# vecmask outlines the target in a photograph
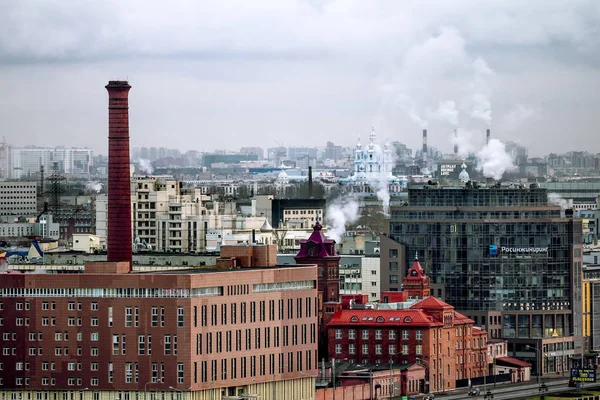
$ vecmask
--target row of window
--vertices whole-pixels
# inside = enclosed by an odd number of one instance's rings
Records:
[[[217,286],[215,287],[191,288],[192,289],[180,288],[175,289],[171,288],[0,288],[0,297],[90,297],[113,298],[189,298],[204,297],[223,296],[223,286]],[[297,290],[310,290],[316,287],[316,280],[307,280],[305,281],[296,281],[254,284],[252,289],[253,293],[278,292]]]
[[[419,355],[423,355],[423,345],[415,345],[413,354]],[[352,355],[356,354],[356,344],[349,344],[347,348],[348,354]],[[408,355],[410,350],[410,345],[402,345],[400,354],[404,355]],[[392,344],[393,345],[388,345],[388,356],[396,355],[396,346]],[[335,344],[335,354],[344,354],[343,348],[343,344]],[[366,355],[370,354],[370,346],[367,344],[363,344],[361,354]],[[377,344],[375,347],[375,354],[379,355],[383,354],[383,345]]]
[[[165,392],[160,392],[150,391],[148,400],[183,400],[183,391],[171,391]],[[60,400],[58,395],[60,391],[37,391],[35,394],[35,400]],[[13,391],[12,393],[8,391],[2,391],[0,394],[0,400],[24,400],[24,393],[21,391]],[[62,400],[76,400],[75,394],[77,393],[79,400],[84,400],[84,391],[75,389],[68,391],[61,390],[62,396]],[[135,393],[135,397],[130,395],[133,393],[127,392],[117,392],[116,400],[142,400],[139,392]],[[100,391],[92,391],[92,400],[100,400]],[[33,400],[32,391],[25,392],[26,400]],[[24,378],[25,386],[29,385],[29,378]],[[55,378],[50,381],[51,387],[56,384]],[[80,382],[81,378],[77,378],[77,386],[82,386]],[[0,377],[0,385],[3,385],[3,379]]]
[[[347,329],[347,338],[352,340],[356,339],[356,329]],[[370,330],[364,328],[361,332],[361,336],[363,340],[368,340],[370,337]],[[388,330],[388,340],[396,340],[397,331],[392,329]],[[383,340],[383,330],[379,329],[375,329],[375,340]],[[335,329],[335,339],[339,340],[343,339],[343,335],[344,331],[341,329]],[[414,333],[414,339],[419,340],[423,340],[423,332],[420,330],[416,330]],[[402,330],[402,340],[410,340],[410,330]]]
[[[223,352],[223,344],[226,352],[257,349],[265,348],[294,346],[300,344],[304,345],[308,343],[312,344],[316,344],[316,324],[310,324],[310,329],[307,323],[302,325],[280,326],[249,329],[239,329],[234,331],[201,333],[196,335],[196,355],[209,354],[214,352],[219,353]]]

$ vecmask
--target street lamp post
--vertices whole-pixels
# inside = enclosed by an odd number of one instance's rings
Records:
[[[537,364],[537,377],[538,385],[540,385],[541,370],[542,356],[541,349],[539,349],[536,347],[528,345],[526,345],[526,348],[535,350],[537,355],[539,355],[538,361]]]
[[[426,365],[426,376],[425,376],[427,388],[426,393],[428,393],[431,391],[430,388],[431,384],[430,383],[430,366],[429,362],[420,358],[416,358],[416,361],[421,363],[425,363]]]
[[[144,400],[147,400],[147,395],[146,397],[147,391],[147,385],[151,383],[153,383],[153,381],[151,381],[147,382],[144,386]]]

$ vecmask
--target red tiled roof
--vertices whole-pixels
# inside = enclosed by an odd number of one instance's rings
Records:
[[[455,323],[474,323],[474,321],[468,317],[460,313],[456,312],[455,311],[454,319]]]
[[[437,310],[448,309],[453,309],[454,307],[440,300],[433,296],[430,296],[416,303],[409,308],[414,309],[433,309]]]
[[[532,364],[529,363],[515,358],[509,357],[498,357],[500,358],[496,358],[496,362],[501,361],[501,362],[520,367],[531,367]]]
[[[379,310],[369,309],[365,310],[345,309],[335,313],[328,326],[398,326],[442,326],[443,324],[425,311],[412,309],[394,310]]]

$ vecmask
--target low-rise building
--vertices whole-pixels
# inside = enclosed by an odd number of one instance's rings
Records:
[[[358,304],[354,301],[342,302],[343,309],[334,314],[327,326],[330,356],[356,363],[381,364],[392,362],[402,364],[424,363],[427,367],[430,385],[429,391],[434,392],[456,388],[458,380],[466,380],[486,374],[487,337],[485,331],[473,326],[474,321],[455,311],[454,307],[430,295],[430,282],[416,259],[404,281],[405,292],[389,292],[381,294],[389,303],[375,304]]]

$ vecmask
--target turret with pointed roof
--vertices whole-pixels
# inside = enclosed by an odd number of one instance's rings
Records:
[[[339,266],[340,256],[336,254],[335,247],[335,240],[329,239],[322,233],[322,225],[317,221],[313,227],[313,231],[307,240],[300,240],[300,250],[295,259],[297,264],[317,264],[317,285],[319,300],[318,310],[319,322],[319,359],[323,358],[328,359],[328,352],[325,326],[336,311],[341,309],[341,304],[339,296]]]
[[[431,293],[430,278],[425,275],[424,271],[419,262],[418,258],[418,254],[416,254],[413,264],[408,270],[407,274],[403,281],[403,291],[407,292],[409,298],[420,299],[430,296]]]

